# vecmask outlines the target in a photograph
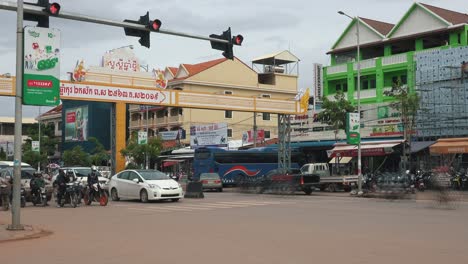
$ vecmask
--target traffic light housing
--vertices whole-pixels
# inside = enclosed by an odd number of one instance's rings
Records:
[[[229,26],[228,30],[224,31],[221,35],[212,34],[208,37],[213,38],[220,39],[228,41],[228,43],[223,43],[214,41],[210,41],[212,49],[213,48],[214,49],[223,51],[222,55],[226,58],[229,59],[233,60],[234,57],[233,52],[233,40],[231,37],[231,29]]]
[[[232,37],[232,41],[233,45],[236,45],[241,46],[243,41],[243,36],[241,35],[237,35]]]
[[[46,15],[41,15],[25,13],[24,16],[24,20],[33,21],[34,21],[38,22],[37,26],[40,27],[48,28],[49,26],[49,16],[58,16],[58,15],[60,11],[60,4],[56,3],[49,3],[49,0],[38,0],[37,4],[31,3],[26,3],[28,4],[43,7],[43,11],[44,11],[48,14]]]
[[[141,16],[139,20],[138,21],[130,20],[124,20],[124,22],[137,24],[144,25],[149,31],[147,30],[142,30],[131,28],[124,27],[125,34],[128,36],[140,37],[139,42],[141,45],[150,48],[150,31],[157,32],[160,28],[162,24],[162,22],[158,19],[152,20],[150,21],[149,17],[149,13],[148,11],[145,15]]]

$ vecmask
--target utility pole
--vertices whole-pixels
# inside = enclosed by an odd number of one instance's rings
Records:
[[[254,114],[253,123],[254,121],[253,128],[253,138],[254,144],[253,144],[255,148],[257,145],[257,124],[256,120],[257,114],[256,112],[252,113]]]
[[[23,39],[24,35],[23,24],[23,0],[17,0],[17,28],[16,51],[16,85],[15,108],[14,146],[14,162],[13,185],[12,208],[12,223],[8,226],[8,230],[24,230],[23,226],[20,222],[20,201],[21,179],[21,156],[22,152],[21,148],[22,138],[22,98],[23,76]]]
[[[38,133],[39,149],[39,156],[41,153],[41,123],[40,119],[41,113],[41,106],[39,106],[39,111],[38,126],[39,124]],[[40,161],[39,159],[38,166],[38,173],[40,170]]]

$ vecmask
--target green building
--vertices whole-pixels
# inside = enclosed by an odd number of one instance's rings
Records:
[[[331,65],[324,68],[323,84],[324,90],[323,94],[331,99],[338,90],[344,91],[349,100],[356,104],[357,92],[357,65],[356,61],[357,53],[357,47],[356,28],[359,20],[361,79],[361,102],[364,106],[371,104],[380,104],[391,102],[392,98],[384,95],[384,90],[391,89],[392,85],[398,78],[411,89],[414,88],[415,78],[415,67],[414,61],[415,55],[436,49],[445,49],[451,47],[467,46],[468,24],[468,15],[463,13],[449,10],[421,3],[414,3],[399,22],[395,25],[388,23],[359,17],[351,22],[327,54],[331,56]],[[364,120],[369,119],[365,113]]]

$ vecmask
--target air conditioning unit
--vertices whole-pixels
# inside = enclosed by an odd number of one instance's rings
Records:
[[[280,66],[266,65],[265,68],[265,73],[284,73],[284,67]]]

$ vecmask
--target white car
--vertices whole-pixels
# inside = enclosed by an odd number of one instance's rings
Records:
[[[166,174],[156,170],[125,170],[113,176],[112,176],[108,186],[112,200],[117,201],[120,199],[138,199],[142,202],[147,202],[151,200],[169,200],[176,202],[184,196],[184,193],[180,184],[166,175]]]

